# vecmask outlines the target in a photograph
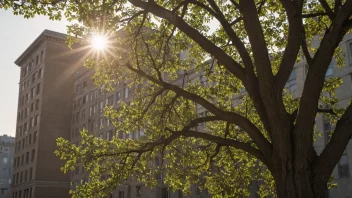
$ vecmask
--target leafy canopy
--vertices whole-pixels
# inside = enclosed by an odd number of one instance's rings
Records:
[[[228,0],[93,0],[86,1],[74,0],[13,1],[5,0],[0,2],[0,8],[12,8],[14,13],[28,18],[37,15],[48,15],[50,19],[59,20],[64,16],[74,23],[68,27],[68,44],[78,42],[87,43],[95,33],[108,36],[110,44],[104,52],[91,54],[84,66],[96,70],[93,78],[96,84],[105,87],[106,91],[113,91],[116,87],[127,86],[133,90],[133,102],[129,104],[121,103],[118,109],[109,106],[105,107],[104,115],[113,122],[117,132],[129,133],[143,130],[144,136],[134,140],[122,140],[116,136],[110,141],[95,137],[94,131],[81,131],[82,141],[79,145],[70,144],[69,140],[59,138],[57,155],[68,162],[63,168],[64,172],[73,171],[76,166],[83,166],[89,175],[89,182],[79,185],[72,191],[73,197],[103,197],[132,177],[150,186],[156,186],[161,174],[164,182],[174,190],[181,189],[188,194],[192,185],[196,184],[202,189],[207,189],[216,197],[240,197],[249,196],[251,183],[259,180],[260,186],[258,193],[262,196],[275,195],[275,181],[280,181],[276,171],[279,161],[289,156],[291,143],[285,142],[295,130],[297,135],[304,131],[308,136],[299,136],[306,147],[301,147],[296,144],[291,148],[306,150],[298,159],[311,158],[305,154],[313,150],[313,137],[317,136],[314,119],[322,104],[329,104],[333,109],[322,111],[336,124],[345,110],[338,107],[334,90],[343,82],[339,78],[324,78],[333,54],[339,66],[344,64],[342,51],[336,46],[349,30],[351,21],[350,1],[320,1]],[[302,98],[284,88],[295,64],[301,61],[307,62],[309,69],[306,79],[312,79],[312,85],[305,85]],[[328,53],[319,53],[320,47],[312,45],[313,41],[322,43],[336,28],[337,38],[331,36],[331,46],[326,47]],[[320,64],[318,60],[325,55],[327,64]],[[315,80],[311,73],[316,73],[319,79]]]

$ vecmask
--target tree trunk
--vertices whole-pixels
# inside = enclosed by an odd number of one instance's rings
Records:
[[[295,167],[292,162],[291,164],[288,160],[287,163],[282,163],[281,167],[274,168],[277,174],[275,178],[277,195],[278,198],[324,198],[326,189],[326,182],[319,180],[315,179],[312,169],[306,162],[306,165],[299,168]],[[278,163],[274,165],[280,165]]]

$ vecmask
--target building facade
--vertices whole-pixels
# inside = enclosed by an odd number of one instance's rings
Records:
[[[56,147],[55,139],[59,137],[70,139],[71,143],[80,144],[80,131],[84,128],[92,132],[98,137],[109,140],[114,136],[124,139],[134,139],[144,135],[142,131],[130,133],[117,132],[110,120],[106,119],[103,114],[104,107],[110,105],[117,109],[122,101],[129,104],[133,97],[134,90],[125,86],[116,87],[114,91],[105,92],[103,87],[96,87],[91,78],[93,71],[81,67],[85,54],[84,50],[69,50],[64,42],[66,35],[45,30],[20,57],[16,60],[16,64],[21,67],[21,71],[15,152],[12,197],[16,198],[69,197],[68,191],[85,182],[89,182],[89,178],[83,167],[77,166],[74,171],[69,174],[63,174],[59,168],[65,163],[53,154]],[[192,187],[193,195],[183,196],[181,191],[171,192],[163,183],[152,189],[147,188],[132,178],[126,184],[119,186],[109,197],[114,198],[197,198],[205,198],[212,197],[206,191],[200,192],[196,185]],[[334,60],[325,77],[341,77],[344,82],[336,91],[336,95],[340,100],[339,105],[345,108],[352,98],[352,35],[347,35],[341,44],[346,55],[345,59],[346,67],[337,68]],[[349,187],[352,183],[350,172],[352,164],[352,144],[349,143],[340,161],[337,165],[332,175],[338,186],[326,192],[327,197],[336,198],[352,198],[352,191]],[[301,96],[307,69],[307,64],[302,60],[295,67],[285,87],[297,97]],[[329,139],[329,133],[334,127],[321,114],[316,117],[316,125],[322,136],[314,143],[318,154],[322,151]],[[201,74],[190,74],[192,81],[203,81]],[[205,113],[204,109],[200,108],[196,110],[200,114]]]
[[[16,138],[5,135],[1,136],[0,137],[0,198],[9,198],[10,187],[12,183],[13,164],[14,154],[15,139]]]
[[[11,194],[13,198],[62,198],[69,197],[69,184],[70,180],[69,175],[63,173],[59,170],[65,163],[53,154],[56,149],[56,139],[60,137],[70,139],[71,111],[70,105],[73,95],[73,90],[74,74],[77,67],[82,64],[78,58],[83,58],[78,51],[69,49],[65,43],[66,35],[46,30],[22,53],[22,55],[14,62],[21,68],[21,75],[19,85],[18,112],[14,162],[13,185]]]

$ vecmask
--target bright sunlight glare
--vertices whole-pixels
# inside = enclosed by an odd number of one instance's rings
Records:
[[[95,35],[92,40],[92,44],[95,49],[101,50],[105,48],[107,44],[107,38],[103,36],[99,35]]]

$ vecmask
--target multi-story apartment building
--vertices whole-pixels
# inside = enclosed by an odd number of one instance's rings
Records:
[[[74,74],[78,66],[83,64],[79,58],[83,57],[78,50],[70,50],[65,42],[66,35],[46,30],[20,55],[20,56],[15,62],[21,69],[21,75],[19,85],[18,110],[14,165],[12,196],[14,198],[62,198],[69,197],[69,185],[70,177],[59,170],[63,166],[64,162],[54,155],[56,148],[56,139],[60,137],[70,139],[71,111],[71,103],[73,95],[73,90]]]
[[[9,198],[10,186],[12,182],[13,163],[14,153],[15,139],[16,138],[5,135],[1,136],[0,137],[0,198]]]
[[[110,120],[106,119],[103,114],[104,107],[110,105],[117,109],[122,101],[128,104],[133,98],[134,90],[125,86],[119,86],[110,92],[105,92],[103,87],[96,87],[91,78],[94,71],[82,67],[82,61],[86,52],[74,53],[68,49],[64,43],[65,35],[45,30],[17,60],[16,64],[21,67],[21,74],[18,111],[18,116],[16,140],[15,167],[13,178],[14,187],[12,191],[12,198],[68,197],[69,180],[72,184],[71,188],[85,182],[90,181],[83,167],[77,166],[75,170],[68,175],[64,175],[59,168],[64,164],[52,153],[56,148],[55,139],[59,137],[70,139],[72,143],[80,144],[80,131],[84,128],[102,138],[109,140],[114,136],[124,139],[134,139],[144,135],[142,131],[130,133],[117,132]],[[152,189],[147,188],[132,178],[131,180],[120,186],[111,194],[111,198],[133,198],[137,197],[148,198],[176,198],[180,197],[189,198],[193,197],[204,198],[212,197],[205,191],[201,193],[195,185],[192,190],[192,195],[183,196],[181,192],[171,192],[163,183]],[[330,76],[341,77],[344,81],[343,85],[336,90],[336,94],[340,101],[340,105],[345,107],[352,98],[352,35],[347,35],[341,44],[346,54],[346,66],[338,69],[333,61],[326,75],[328,79]],[[328,191],[326,195],[332,198],[351,196],[352,192],[349,186],[352,181],[350,173],[352,166],[352,158],[347,156],[352,154],[352,144],[349,144],[345,152],[333,173],[334,180],[339,186]],[[295,97],[299,97],[302,91],[307,69],[305,62],[301,61],[295,67],[287,83],[286,87],[292,91]],[[333,127],[328,120],[319,115],[316,119],[317,128],[322,133],[322,137],[317,139],[315,146],[318,153],[322,151],[329,139],[329,133]],[[201,74],[189,73],[190,81],[203,81]],[[200,108],[196,110],[200,114],[205,113],[204,109]]]

